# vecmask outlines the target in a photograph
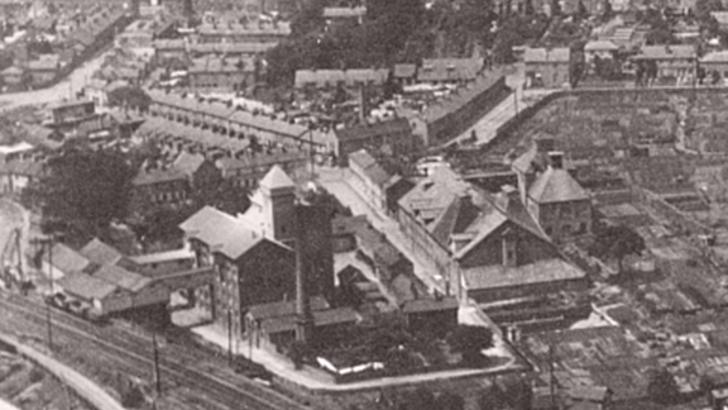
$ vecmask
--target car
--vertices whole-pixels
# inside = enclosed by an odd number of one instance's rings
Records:
[[[242,357],[237,357],[233,363],[233,370],[237,373],[266,385],[270,383],[272,377],[271,373],[266,370],[265,367],[259,364]]]
[[[45,298],[46,303],[54,307],[64,310],[68,310],[68,299],[65,294],[61,293],[54,293],[56,294],[47,295]]]
[[[86,312],[88,308],[84,303],[78,300],[71,300],[68,304],[68,311],[76,315],[81,316],[85,316]]]

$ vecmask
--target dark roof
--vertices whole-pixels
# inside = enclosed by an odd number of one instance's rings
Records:
[[[692,45],[653,45],[649,46],[643,46],[639,54],[631,58],[638,60],[679,60],[692,59],[697,57],[697,53],[696,48]]]
[[[473,83],[454,91],[445,98],[430,106],[420,115],[426,123],[432,123],[441,119],[459,110],[477,97],[486,92],[503,80],[504,76],[502,72],[497,71],[487,71],[478,76]]]
[[[380,136],[386,136],[394,134],[405,133],[411,132],[411,127],[406,118],[394,118],[389,120],[379,121],[375,121],[335,130],[335,134],[338,140],[353,140],[368,139]]]
[[[285,301],[256,305],[250,307],[247,314],[251,318],[255,320],[264,320],[286,316],[295,315],[296,311],[296,300],[292,301]],[[316,311],[325,310],[330,308],[328,303],[322,296],[312,296],[309,301],[311,310]]]
[[[566,47],[561,48],[556,48],[552,49],[544,48],[526,48],[524,55],[524,61],[527,63],[568,63],[570,60],[570,49]]]
[[[132,182],[134,186],[151,185],[165,182],[176,181],[186,181],[189,177],[176,168],[167,168],[165,169],[159,169],[141,170]]]
[[[366,215],[358,215],[350,217],[342,216],[338,216],[332,219],[332,235],[336,235],[355,234],[358,229],[362,226],[366,226],[368,222]]]
[[[446,297],[441,299],[436,299],[426,298],[413,300],[404,302],[400,308],[403,313],[419,313],[435,311],[452,310],[458,309],[459,303],[455,297]]]

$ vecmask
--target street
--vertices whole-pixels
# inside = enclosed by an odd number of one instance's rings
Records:
[[[322,167],[317,169],[318,182],[330,193],[334,195],[342,204],[349,207],[354,215],[364,214],[376,229],[385,234],[388,240],[404,255],[413,263],[415,274],[431,289],[436,289],[444,293],[446,289],[442,278],[437,278],[434,269],[428,262],[423,260],[412,252],[410,242],[401,231],[398,223],[382,211],[375,209],[366,202],[345,180],[350,176],[347,169],[342,169]]]

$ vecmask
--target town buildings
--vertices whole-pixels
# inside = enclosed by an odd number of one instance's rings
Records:
[[[212,267],[217,274],[212,289],[202,289],[197,297],[201,305],[226,326],[229,319],[235,334],[241,335],[244,329],[244,317],[251,306],[292,300],[296,294],[296,278],[294,274],[297,267],[305,272],[307,290],[310,294],[323,296],[327,299],[333,298],[334,277],[333,272],[333,253],[330,240],[331,235],[330,210],[324,207],[309,205],[296,201],[296,184],[277,166],[270,170],[251,199],[251,208],[242,215],[234,216],[226,214],[209,207],[204,208],[180,225],[196,257],[196,264],[200,267]]]
[[[350,154],[363,149],[367,149],[373,152],[381,152],[394,157],[406,155],[412,155],[420,150],[422,145],[413,134],[409,122],[404,118],[394,118],[382,120],[366,120],[361,123],[346,127],[339,128],[334,130],[336,138],[336,147],[335,151],[339,165],[346,167]]]
[[[553,49],[539,48],[526,48],[524,55],[524,60],[526,68],[526,87],[560,88],[566,86],[570,86],[573,80],[571,75],[572,69],[572,54],[570,49],[566,48],[557,48]]]
[[[410,121],[414,134],[421,139],[426,147],[443,145],[464,131],[483,115],[507,97],[510,91],[505,82],[505,77],[497,72],[485,72],[470,85],[457,89],[446,97],[425,108],[423,112],[413,115]]]
[[[475,81],[484,69],[484,62],[482,59],[468,58],[459,59],[451,58],[449,59],[424,59],[417,72],[417,82],[421,83],[434,84],[465,83]]]
[[[399,201],[400,209],[399,220],[402,230],[412,241],[413,251],[426,258],[435,266],[451,293],[461,298],[471,297],[483,304],[525,296],[535,293],[559,292],[569,289],[577,292],[586,288],[585,273],[565,260],[523,204],[519,190],[514,187],[506,187],[496,195],[489,194],[465,182],[449,168],[440,168],[432,175],[422,180]]]
[[[219,58],[208,56],[193,60],[191,65],[188,70],[188,79],[190,88],[194,90],[202,92],[229,91],[244,91],[256,83],[258,71],[258,63],[255,59],[235,58]]]
[[[695,77],[697,66],[697,51],[693,45],[653,45],[642,47],[639,54],[632,57],[632,61],[639,65],[643,66],[647,77],[657,80],[665,80],[680,81],[685,80],[690,81]]]
[[[217,186],[221,177],[220,173],[212,161],[206,159],[202,155],[182,152],[170,163],[148,163],[143,165],[139,173],[132,182],[133,186],[132,200],[133,208],[141,212],[155,206],[167,205],[178,206],[190,201],[195,192]]]

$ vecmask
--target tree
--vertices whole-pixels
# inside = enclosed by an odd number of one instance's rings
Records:
[[[453,352],[461,353],[463,358],[463,363],[467,363],[476,366],[481,364],[485,358],[480,351],[493,347],[493,333],[489,328],[480,326],[458,325],[458,327],[446,338]]]
[[[464,410],[465,406],[465,401],[462,397],[449,391],[446,391],[437,396],[434,402],[435,409],[443,410]]]
[[[147,93],[140,88],[131,86],[124,86],[112,90],[108,95],[108,102],[110,107],[121,107],[130,108],[141,111],[147,111],[150,105],[151,99]]]
[[[37,189],[37,199],[43,210],[44,219],[63,221],[93,236],[99,236],[109,225],[112,220],[126,218],[131,185],[135,170],[121,152],[102,150],[98,151],[65,149],[59,155],[48,160],[48,176],[42,179]]]
[[[582,20],[588,18],[589,14],[588,10],[587,10],[585,5],[582,0],[579,0],[579,1],[577,5],[577,10],[575,16],[576,20]]]
[[[654,370],[650,376],[649,384],[647,388],[648,394],[651,400],[657,403],[665,405],[672,404],[676,404],[679,398],[679,388],[672,374],[664,368],[659,370]]]
[[[613,7],[611,3],[611,0],[603,0],[602,13],[602,21],[606,23],[607,22],[611,20],[614,16],[614,12]]]
[[[597,238],[592,248],[592,253],[598,257],[612,257],[618,260],[619,268],[619,273],[623,272],[623,262],[625,257],[629,255],[640,255],[646,248],[645,241],[641,236],[629,227],[621,225],[610,226],[597,233]]]

